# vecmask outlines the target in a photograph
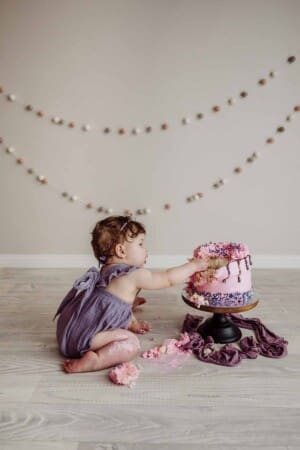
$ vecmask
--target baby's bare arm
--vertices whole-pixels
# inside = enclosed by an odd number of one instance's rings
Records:
[[[159,272],[153,272],[147,269],[142,268],[132,272],[132,277],[137,289],[146,289],[150,290],[155,289],[161,289],[169,287],[183,282],[190,276],[194,273],[198,271],[205,270],[207,264],[202,262],[198,259],[192,259],[191,261],[180,266],[175,267]]]

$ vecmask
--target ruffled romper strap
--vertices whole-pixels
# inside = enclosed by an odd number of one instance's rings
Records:
[[[80,301],[80,305],[77,311],[77,315],[79,315],[82,308],[96,287],[106,288],[113,279],[127,274],[139,268],[138,266],[130,265],[123,263],[121,264],[111,264],[111,266],[104,271],[102,270],[105,266],[104,265],[100,268],[100,272],[96,267],[89,268],[88,271],[75,281],[71,289],[63,299],[53,319],[54,320],[64,310],[66,306],[70,304],[81,292],[85,291],[83,296]],[[141,290],[139,289],[137,293]]]
[[[121,263],[119,264],[107,264],[102,266],[100,270],[99,277],[99,279],[97,283],[97,287],[103,287],[103,288],[107,287],[114,278],[118,278],[122,276],[126,275],[139,268],[138,266],[125,264],[126,263]],[[105,266],[106,270],[103,270]],[[141,290],[139,289],[138,293]],[[106,267],[109,266],[111,267]]]
[[[83,299],[82,297],[80,310],[83,305],[93,291],[99,279],[99,270],[95,267],[90,267],[88,271],[75,281],[71,289],[64,298],[61,303],[53,319],[54,320],[64,309],[71,302],[83,291],[85,291]]]

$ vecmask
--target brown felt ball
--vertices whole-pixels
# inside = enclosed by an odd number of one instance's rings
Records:
[[[235,169],[234,167],[234,172],[238,174],[242,172],[242,168],[240,167],[236,167]]]
[[[274,143],[274,138],[271,138],[271,137],[267,139],[266,142],[268,144],[270,144]]]
[[[258,83],[261,85],[265,85],[267,82],[267,80],[265,79],[260,79]]]
[[[295,62],[296,61],[296,57],[295,56],[291,56],[287,58],[287,62],[290,64]]]

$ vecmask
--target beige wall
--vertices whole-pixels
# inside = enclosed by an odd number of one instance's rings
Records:
[[[170,122],[171,130],[136,136],[104,136],[100,133],[86,133],[57,126],[23,111],[19,105],[0,100],[1,134],[8,145],[12,145],[28,164],[47,176],[51,184],[85,199],[117,209],[151,207],[152,214],[140,217],[147,227],[149,252],[153,254],[189,254],[201,241],[234,240],[248,243],[254,254],[300,254],[299,225],[299,158],[300,112],[294,121],[286,125],[288,131],[278,137],[275,146],[264,146],[265,138],[281,124],[294,105],[300,102],[300,2],[295,0],[211,1],[139,0],[99,1],[69,0],[0,0],[0,84],[24,101],[55,115],[81,123],[118,128]],[[62,199],[56,192],[37,183],[2,150],[0,154],[0,188],[1,216],[0,254],[89,254],[89,234],[96,220],[104,216]],[[261,151],[261,158],[241,175],[232,175],[232,168],[243,163],[252,151]],[[225,106],[226,99],[244,89],[248,90],[250,96],[233,107]],[[280,75],[265,87],[257,87],[255,81],[277,67]],[[193,117],[199,110],[208,114],[204,121],[181,127],[180,119],[185,116]],[[207,192],[203,201],[186,204],[185,197],[197,191]],[[224,188],[216,191],[210,185],[220,177],[231,179]],[[298,51],[298,62],[291,66],[285,64],[286,56]],[[208,112],[211,106],[219,103],[223,106],[223,112],[216,116]],[[167,213],[161,208],[164,202],[173,203],[173,209]]]

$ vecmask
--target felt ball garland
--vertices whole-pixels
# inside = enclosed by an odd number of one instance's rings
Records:
[[[52,188],[57,192],[60,192],[57,188],[49,183],[47,178],[45,175],[37,174],[35,170],[31,167],[26,167],[25,161],[23,157],[17,155],[14,147],[8,146],[4,148],[5,153],[15,158],[16,164],[23,167],[26,170],[27,174],[35,176],[36,181],[43,185],[47,185]],[[80,202],[88,210],[92,210],[102,214],[110,214],[117,211],[110,207],[100,206],[95,206],[95,203],[91,202],[82,201],[78,195],[69,193],[65,191],[59,193],[61,197],[66,199],[73,203]],[[260,151],[255,151],[245,159],[245,166],[240,165],[233,167],[233,173],[237,175],[243,173],[244,169],[250,164],[253,164],[260,155]],[[151,213],[151,208],[147,207],[139,208],[134,212],[130,209],[126,208],[119,213],[130,216],[134,214],[137,215],[146,215]],[[205,197],[205,193],[199,191],[186,197],[186,203],[192,203]],[[228,179],[223,178],[219,178],[211,184],[212,189],[218,189],[224,186],[228,181]],[[173,208],[171,202],[167,202],[162,205],[162,209],[165,211],[169,211]],[[268,137],[265,142],[266,145],[273,144],[275,141],[273,137]],[[279,125],[276,129],[277,133],[281,134],[285,131],[285,127]],[[295,113],[300,112],[300,105],[295,105],[292,112]],[[3,138],[0,136],[0,146],[3,146],[4,142]],[[285,117],[289,117],[293,114],[291,113]]]
[[[35,108],[32,104],[22,102],[15,93],[5,93],[4,87],[0,85],[0,94],[4,94],[7,102],[20,104],[26,112],[35,114],[40,119],[44,118],[54,125],[61,126],[66,126],[69,130],[78,129],[85,133],[92,132],[97,132],[105,136],[114,134],[114,129],[109,126],[102,128],[97,127],[87,123],[78,126],[74,120],[70,121],[56,115],[46,114],[43,110]],[[171,127],[170,123],[165,122],[157,126],[150,124],[147,125],[143,128],[135,126],[130,129],[126,129],[125,127],[120,127],[115,130],[115,134],[122,136],[136,136],[144,134],[150,134],[153,130],[168,131]],[[268,75],[260,78],[256,81],[258,86],[264,86],[268,84],[268,78],[272,79],[278,76],[278,71],[272,70],[268,71]],[[225,111],[221,104],[216,104],[211,107],[211,113],[216,114]],[[298,52],[287,57],[285,63],[289,66],[295,63],[297,59],[296,56]],[[191,117],[183,117],[177,122],[183,126],[191,123],[192,121]],[[241,90],[237,97],[243,100],[249,95],[247,90]],[[237,103],[237,98],[231,97],[226,102],[227,105],[232,106]],[[195,115],[195,121],[202,120],[205,116],[203,112],[200,112]]]

